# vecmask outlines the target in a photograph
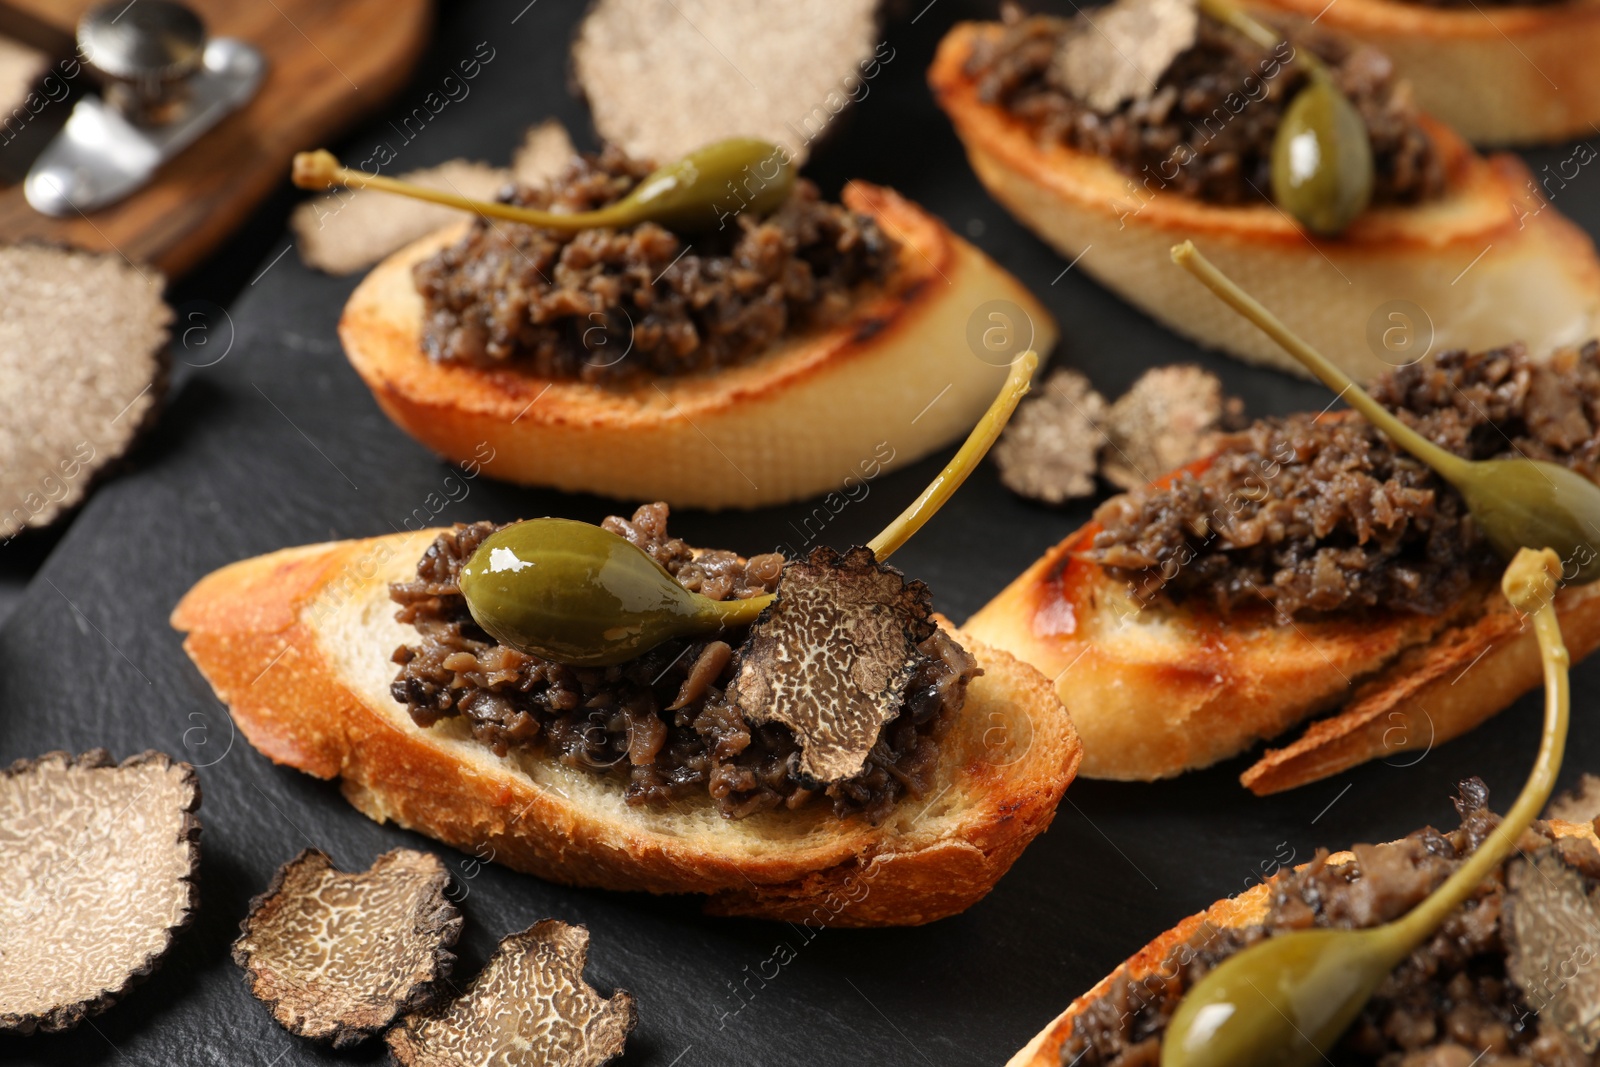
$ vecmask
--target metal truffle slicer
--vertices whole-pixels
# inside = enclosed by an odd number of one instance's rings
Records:
[[[120,200],[148,182],[160,166],[255,96],[266,71],[265,58],[254,46],[232,37],[207,40],[204,23],[189,7],[171,0],[115,0],[87,11],[76,28],[78,56],[103,85],[103,95],[81,98],[64,126],[33,163],[23,186],[28,203],[43,214],[59,217],[88,212]]]

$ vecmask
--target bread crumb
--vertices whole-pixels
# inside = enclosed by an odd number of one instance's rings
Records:
[[[867,97],[881,68],[894,60],[894,48],[880,41],[876,20],[877,0],[790,0],[781,4],[752,4],[747,0],[599,0],[582,23],[572,51],[576,79],[589,100],[598,133],[636,157],[668,162],[713,141],[735,136],[757,137],[785,147],[798,164],[838,113]]]
[[[314,197],[297,206],[290,219],[302,260],[311,267],[339,276],[369,267],[414,240],[468,217],[460,210],[398,195],[370,190],[340,189]],[[403,180],[477,199],[492,199],[513,176],[510,170],[464,160],[452,160],[437,166],[400,175]]]
[[[1096,459],[1104,437],[1100,424],[1107,413],[1106,402],[1082,373],[1068,369],[1055,370],[1035,396],[1024,401],[992,451],[1004,485],[1021,495],[1053,504],[1094,494]]]
[[[523,185],[536,186],[549,184],[562,173],[576,153],[575,149],[566,129],[558,120],[549,119],[528,129],[521,144],[513,155],[511,169],[514,180]]]
[[[1242,421],[1242,401],[1225,396],[1216,376],[1196,365],[1174,365],[1150,369],[1109,409],[1104,426],[1106,441],[1102,456],[1101,474],[1120,489],[1129,490],[1148,484],[1151,480],[1209,453],[1213,436],[1220,429],[1232,428]]]

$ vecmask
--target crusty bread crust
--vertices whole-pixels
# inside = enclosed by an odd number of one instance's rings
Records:
[[[1319,28],[1376,46],[1393,60],[1399,74],[1411,83],[1420,106],[1477,145],[1528,145],[1591,137],[1600,121],[1600,67],[1593,59],[1600,51],[1600,0],[1571,0],[1535,6],[1478,5],[1446,10],[1407,0],[1343,0],[1330,7],[1325,0],[1246,0],[1245,6],[1267,16],[1289,17],[1289,25],[1315,23]]]
[[[1091,521],[1050,550],[965,624],[964,630],[986,644],[1008,651],[1051,677],[1084,742],[1086,777],[1150,781],[1214,764],[1329,708],[1344,705],[1344,711],[1311,727],[1303,738],[1281,751],[1269,752],[1242,776],[1243,784],[1263,795],[1315,781],[1374,758],[1415,759],[1400,753],[1437,744],[1468,731],[1541,682],[1541,669],[1533,634],[1493,585],[1478,587],[1437,617],[1403,612],[1372,612],[1280,623],[1269,609],[1224,621],[1202,608],[1159,605],[1139,609],[1101,567],[1079,556],[1100,529]],[[1555,602],[1574,662],[1600,645],[1600,585],[1565,587]],[[1454,685],[1469,670],[1471,684]]]
[[[1076,1018],[1121,975],[1129,975],[1136,981],[1156,973],[1171,950],[1205,926],[1226,929],[1240,929],[1265,918],[1274,879],[1269,879],[1234,897],[1219,900],[1205,911],[1188,917],[1147,944],[1068,1007],[1007,1062],[1007,1067],[1061,1067],[1060,1050],[1071,1035]],[[1582,837],[1600,847],[1593,824],[1576,824],[1553,820],[1548,823],[1556,837]],[[1330,861],[1336,863],[1346,862],[1354,858],[1350,852],[1332,854]]]
[[[1104,158],[1059,145],[1041,146],[1029,127],[1002,109],[982,102],[964,67],[975,40],[1000,32],[998,24],[964,23],[945,36],[929,74],[930,84],[966,147],[973,168],[994,197],[1057,250],[1119,294],[1183,335],[1241,358],[1303,375],[1305,371],[1259,331],[1170,263],[1169,247],[1191,237],[1216,265],[1359,381],[1390,368],[1382,341],[1393,301],[1407,301],[1431,320],[1434,352],[1456,347],[1479,350],[1522,339],[1536,355],[1592,337],[1600,320],[1600,265],[1589,237],[1529,191],[1527,169],[1512,156],[1479,157],[1446,128],[1430,122],[1428,128],[1448,163],[1448,194],[1426,205],[1369,209],[1339,240],[1313,240],[1274,205],[1217,206],[1134,182]],[[1400,308],[1418,334],[1426,329],[1414,310]],[[1376,320],[1378,344],[1369,341],[1369,328]],[[1421,356],[1414,346],[1402,358]]]
[[[561,883],[660,893],[706,893],[710,911],[832,926],[915,925],[960,912],[984,896],[1031,839],[1046,828],[1081,759],[1077,734],[1042,675],[1007,656],[959,636],[983,666],[956,726],[942,743],[937,786],[929,797],[907,800],[880,826],[832,816],[822,805],[725,821],[706,798],[685,798],[665,808],[629,806],[618,781],[527,755],[498,758],[451,720],[421,729],[387,691],[396,669],[388,657],[416,631],[395,621],[387,584],[413,575],[416,561],[439,530],[293,548],[235,563],[202,579],[175,608],[171,624],[188,634],[183,645],[251,743],[269,758],[322,778],[339,778],[349,802],[378,822],[390,820],[487,859]]]
[[[449,460],[480,463],[490,475],[510,481],[629,499],[658,499],[679,507],[756,507],[834,491],[873,460],[888,469],[910,463],[965,433],[991,402],[1008,369],[978,358],[967,346],[967,319],[985,301],[1008,300],[1031,318],[1035,349],[1047,354],[1057,337],[1050,314],[1017,281],[933,217],[888,189],[855,182],[845,188],[843,203],[873,218],[905,246],[890,283],[838,325],[784,343],[760,359],[711,373],[610,387],[536,378],[521,372],[433,362],[421,348],[423,303],[412,281],[412,266],[459,236],[461,227],[430,236],[394,254],[372,271],[351,296],[338,328],[346,353],[386,413],[411,435]]]

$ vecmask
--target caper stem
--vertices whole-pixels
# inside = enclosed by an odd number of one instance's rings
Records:
[[[1542,660],[1546,695],[1544,724],[1536,762],[1514,805],[1492,832],[1440,887],[1393,925],[1399,941],[1407,942],[1397,959],[1405,957],[1444,921],[1512,850],[1521,835],[1544,808],[1553,789],[1563,758],[1570,718],[1569,657],[1552,600],[1563,575],[1561,561],[1555,550],[1522,548],[1507,567],[1502,580],[1502,590],[1515,609],[1532,617]]]
[[[1438,446],[1407,426],[1319,352],[1289,329],[1271,312],[1225,275],[1198,250],[1190,240],[1171,249],[1172,259],[1228,304],[1260,329],[1354,408],[1402,447],[1453,484],[1471,472],[1468,461]]]
[[[1038,364],[1038,354],[1030,349],[1014,359],[1004,385],[956,454],[918,497],[880,532],[868,545],[879,561],[885,560],[927,522],[964,482],[996,440],[1023,396],[1029,391],[1033,374]]]
[[[574,213],[554,213],[497,202],[479,200],[380,175],[371,175],[342,166],[335,156],[325,150],[297,153],[293,161],[292,180],[299,188],[324,189],[340,185],[356,188],[367,188],[440,204],[482,216],[502,219],[560,231],[575,231],[609,224],[605,211]]]
[[[713,601],[718,616],[725,627],[741,626],[753,623],[756,619],[776,598],[775,592],[748,598]]]
[[[1275,48],[1284,38],[1227,0],[1200,0],[1199,7],[1203,13],[1233,29],[1260,46],[1266,48]]]
[[[1199,8],[1203,13],[1233,29],[1260,47],[1274,49],[1285,40],[1284,36],[1253,17],[1227,0],[1199,0]],[[1319,56],[1308,48],[1302,51],[1296,48],[1295,56],[1313,75],[1330,76],[1330,72]]]

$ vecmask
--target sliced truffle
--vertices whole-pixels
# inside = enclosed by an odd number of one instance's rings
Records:
[[[1084,375],[1067,368],[1054,371],[1037,394],[1023,402],[992,451],[1004,485],[1021,495],[1053,504],[1094,494],[1097,456],[1105,437],[1100,425],[1106,414],[1106,402]]]
[[[539,186],[548,184],[561,174],[577,153],[566,129],[558,120],[548,119],[529,128],[513,156],[511,169],[513,178],[522,185]]]
[[[1600,1045],[1600,937],[1600,915],[1580,873],[1560,861],[1554,850],[1546,848],[1508,864],[1505,933],[1508,949],[1507,969],[1528,1003],[1546,1024],[1553,1024],[1591,1055]]]
[[[1574,789],[1559,795],[1551,801],[1546,810],[1545,817],[1581,824],[1591,822],[1600,816],[1600,776],[1584,773]]]
[[[880,41],[876,23],[877,0],[792,0],[779,4],[753,4],[746,0],[598,0],[584,21],[573,46],[574,68],[601,136],[636,157],[666,162],[713,141],[736,136],[757,137],[785,147],[798,164],[840,111],[868,96],[883,66],[896,60],[894,48]]]
[[[633,996],[620,988],[609,998],[601,997],[583,978],[589,939],[588,929],[548,919],[502,940],[485,967],[458,998],[431,1011],[407,1015],[386,1037],[394,1060],[403,1067],[458,1067],[465,1064],[493,1064],[509,1067],[597,1067],[622,1053],[627,1037],[638,1022]]]
[[[0,1031],[27,1033],[65,1030],[106,1009],[134,984],[152,972],[197,908],[200,787],[193,767],[152,751],[115,763],[103,749],[75,757],[59,751],[0,770],[0,998]]]
[[[308,266],[342,276],[368,267],[409,243],[454,223],[465,221],[470,217],[458,209],[376,190],[341,189],[310,198],[296,207],[290,219],[301,258]],[[445,190],[474,199],[492,199],[512,177],[511,170],[456,158],[440,165],[400,175],[402,179],[428,188]]]
[[[900,712],[909,680],[915,672],[917,644],[930,624],[931,600],[925,583],[906,581],[900,571],[878,562],[869,548],[857,547],[842,555],[821,545],[806,559],[786,562],[773,605],[757,621],[739,655],[739,664],[729,692],[745,716],[753,723],[779,722],[792,729],[800,746],[800,772],[817,782],[837,783],[860,773],[884,725]]]
[[[1100,113],[1111,113],[1129,100],[1147,100],[1154,94],[1158,81],[1179,55],[1196,44],[1199,16],[1195,0],[1117,0],[1112,4],[1081,14],[1074,33],[1067,38],[1056,58],[1058,74],[1069,94]]]
[[[1220,381],[1214,375],[1195,365],[1175,365],[1149,369],[1109,410],[1104,425],[1106,442],[1101,454],[1103,476],[1123,490],[1142,487],[1155,478],[1207,454],[1214,433],[1242,422],[1242,402],[1224,395]]]
[[[82,500],[95,473],[122,455],[153,412],[166,383],[169,309],[162,299],[164,280],[153,268],[131,264],[118,254],[86,252],[36,244],[0,246],[0,542],[26,528],[46,526]]]
[[[450,950],[459,937],[463,918],[445,896],[450,874],[436,855],[400,848],[381,855],[366,872],[344,873],[335,868],[326,853],[308,848],[278,870],[265,893],[255,898],[233,949],[233,959],[246,973],[250,990],[289,1032],[345,1048],[386,1027],[401,1013],[418,1010],[433,1002],[455,959]]]

